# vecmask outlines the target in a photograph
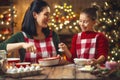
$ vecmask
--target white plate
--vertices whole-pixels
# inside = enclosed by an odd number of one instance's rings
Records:
[[[49,58],[39,59],[38,61],[41,66],[51,66],[59,64],[60,58],[58,57],[53,57]]]
[[[17,65],[15,66],[19,68],[21,66],[26,67],[28,64],[30,67],[30,62],[20,62],[22,63],[18,63],[14,64]]]
[[[7,58],[8,61],[13,61],[20,60],[20,58]]]
[[[89,60],[90,62],[90,59],[80,58],[74,58],[74,63],[77,65],[81,66],[85,65]]]
[[[10,62],[16,62],[14,63],[20,62],[20,58],[7,58],[7,61]]]
[[[92,71],[94,67],[81,67],[83,68],[78,68],[78,70],[86,72],[88,72]]]

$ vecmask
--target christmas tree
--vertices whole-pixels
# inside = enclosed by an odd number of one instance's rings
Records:
[[[99,22],[101,23],[97,26],[96,30],[100,32],[103,32],[105,34],[109,41],[109,53],[108,60],[116,61],[120,62],[120,1],[118,0],[109,0],[105,2],[104,1],[104,6],[99,7],[101,8],[101,13],[99,17]]]
[[[63,3],[60,5],[56,4],[54,7],[54,12],[52,16],[51,15],[51,20],[49,24],[50,28],[51,29],[55,31],[59,34],[62,34],[67,33],[63,31],[67,31],[71,34],[76,33],[80,31],[78,24],[78,18],[79,18],[75,12],[73,12],[72,7],[72,5],[68,5],[67,3],[69,2],[65,3],[61,2]]]
[[[16,14],[15,5],[14,7],[11,3],[11,6],[10,4],[8,5],[4,5],[4,6],[2,5],[6,3],[0,3],[0,11],[1,9],[0,16],[0,42],[1,42],[9,38],[13,33],[13,27],[14,27],[16,23],[15,23],[14,19],[17,15]]]

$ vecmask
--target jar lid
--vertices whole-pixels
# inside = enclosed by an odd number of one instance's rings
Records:
[[[6,54],[6,51],[4,50],[0,50],[0,54]]]

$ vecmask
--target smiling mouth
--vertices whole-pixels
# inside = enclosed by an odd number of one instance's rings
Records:
[[[87,29],[87,27],[83,27],[83,29]]]

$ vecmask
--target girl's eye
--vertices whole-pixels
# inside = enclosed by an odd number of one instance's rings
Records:
[[[83,23],[87,24],[91,21],[87,20],[79,20],[79,22],[83,22]]]
[[[79,22],[82,22],[80,19]]]

